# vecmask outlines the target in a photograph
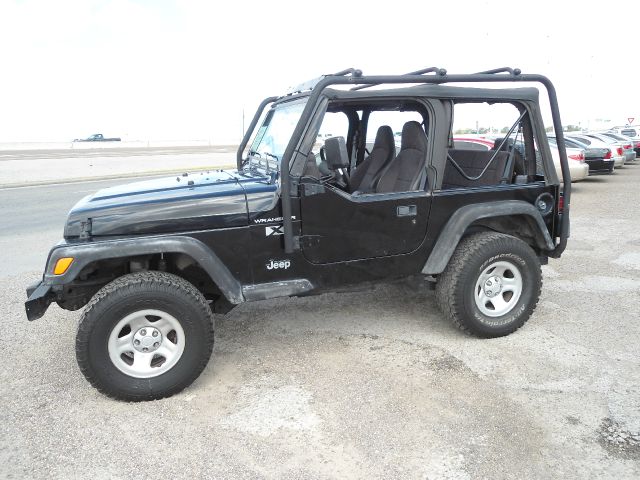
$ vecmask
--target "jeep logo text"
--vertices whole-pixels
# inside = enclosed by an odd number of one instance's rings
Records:
[[[287,269],[289,268],[291,264],[290,260],[282,260],[278,261],[274,260],[270,260],[266,265],[267,270],[283,269]]]

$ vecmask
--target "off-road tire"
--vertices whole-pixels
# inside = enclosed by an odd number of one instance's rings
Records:
[[[542,284],[540,262],[531,247],[518,238],[504,234],[492,232],[480,232],[462,239],[456,249],[443,273],[439,276],[436,287],[436,299],[441,310],[459,329],[469,334],[485,338],[505,336],[517,330],[528,320],[535,308],[539,298]],[[477,304],[474,296],[480,276],[492,263],[501,261],[510,262],[518,268],[521,275],[522,284],[520,298],[507,313],[498,317],[489,317],[482,313]]]
[[[146,271],[125,275],[111,282],[98,291],[87,305],[79,321],[76,339],[76,355],[79,368],[88,381],[99,391],[112,398],[129,401],[144,401],[168,397],[179,392],[191,384],[201,373],[206,366],[212,353],[214,338],[214,318],[206,299],[191,283],[175,275],[164,272]],[[116,367],[110,358],[108,348],[109,335],[121,319],[132,313],[144,309],[157,309],[175,317],[184,331],[185,345],[178,362],[163,374],[150,378],[136,378],[125,374]]]

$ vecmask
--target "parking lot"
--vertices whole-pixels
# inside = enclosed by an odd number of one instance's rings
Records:
[[[9,478],[503,478],[638,478],[640,474],[640,245],[640,164],[617,169],[613,175],[591,177],[573,186],[571,239],[563,257],[543,267],[544,285],[538,309],[525,327],[507,337],[485,341],[465,336],[444,320],[427,285],[402,283],[379,285],[373,290],[244,304],[217,320],[214,357],[200,378],[182,393],[165,400],[135,404],[112,401],[91,388],[77,368],[74,355],[74,334],[79,312],[66,312],[53,305],[43,319],[28,323],[24,313],[25,287],[41,274],[40,266],[10,269],[0,275],[3,331],[0,340],[0,477]],[[2,258],[5,265],[19,265],[21,252],[32,259],[43,240],[61,229],[66,205],[51,213],[51,228],[28,235],[6,231],[0,239],[13,258]],[[14,195],[49,208],[41,190],[2,191],[6,217],[17,223],[18,207],[4,200]]]

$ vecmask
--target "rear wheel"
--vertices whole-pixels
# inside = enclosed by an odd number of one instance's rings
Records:
[[[76,355],[80,369],[90,383],[104,394],[119,399],[133,401],[159,399],[175,394],[191,384],[205,368],[213,349],[213,314],[202,294],[191,284],[182,278],[163,272],[141,272],[124,276],[103,287],[92,299],[81,316],[76,339]]]
[[[482,232],[467,237],[461,241],[438,281],[436,289],[437,300],[442,311],[463,331],[482,337],[497,337],[507,335],[521,327],[531,315],[539,299],[542,280],[539,260],[530,246],[521,240],[509,235],[491,232]]]

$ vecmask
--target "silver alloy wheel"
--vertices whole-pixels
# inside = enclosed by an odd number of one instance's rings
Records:
[[[499,317],[508,313],[514,308],[521,296],[523,284],[522,275],[518,267],[509,261],[496,261],[487,266],[479,276],[475,286],[474,297],[477,306],[481,313],[489,317]]]
[[[113,364],[122,372],[132,377],[139,378],[149,378],[159,376],[174,367],[183,354],[185,346],[185,337],[184,332],[178,320],[167,312],[151,309],[147,309],[131,313],[117,323],[110,335],[108,341],[108,353]]]

